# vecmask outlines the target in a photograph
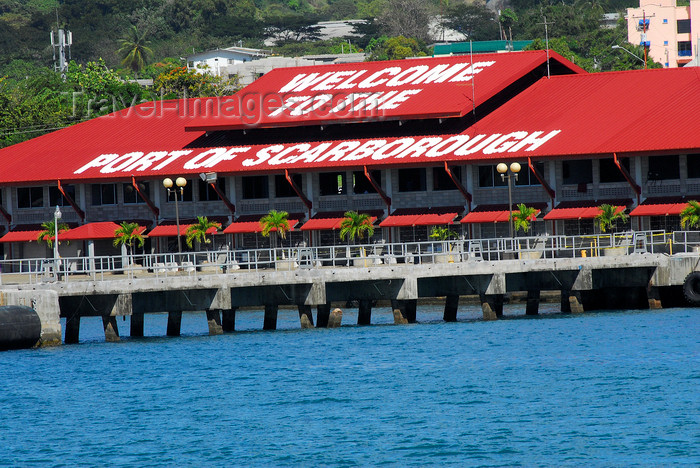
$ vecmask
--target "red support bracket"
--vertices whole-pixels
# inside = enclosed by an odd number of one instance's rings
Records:
[[[308,199],[300,188],[296,184],[291,177],[288,170],[285,168],[285,177],[288,182],[294,191],[304,204],[308,211],[308,215],[311,219],[312,206],[312,202]]]
[[[364,174],[372,186],[375,190],[380,196],[387,206],[388,212],[389,215],[391,212],[391,198],[387,196],[387,195],[383,190],[379,184],[372,178],[370,173],[367,168],[367,166],[364,166]]]
[[[615,164],[618,168],[622,174],[625,179],[631,187],[635,193],[637,197],[637,204],[639,205],[641,202],[641,186],[636,183],[627,170],[621,163],[616,153],[613,153],[613,159]]]
[[[78,215],[82,223],[85,219],[85,212],[81,209],[67,192],[63,188],[60,180],[58,180],[57,185],[58,189],[65,199],[70,205]]]
[[[7,223],[11,225],[12,223],[12,218],[10,214],[3,208],[5,207],[0,206],[0,214],[6,219]]]
[[[471,211],[471,205],[473,198],[472,194],[468,192],[451,170],[448,165],[447,160],[444,163],[444,168],[446,172],[452,181],[463,196],[467,202],[468,206],[468,211]]]
[[[236,210],[235,206],[221,190],[218,186],[215,181],[209,183],[213,190],[214,190],[230,211],[232,215],[234,215]]]
[[[528,166],[532,173],[548,194],[552,201],[555,199],[555,192],[547,182],[542,174],[541,175],[532,162],[532,158],[528,157]]]
[[[142,191],[136,182],[135,177],[132,176],[132,185],[138,194],[145,203],[154,214],[157,221],[159,217],[159,208],[155,206],[155,205],[150,199],[147,194]]]

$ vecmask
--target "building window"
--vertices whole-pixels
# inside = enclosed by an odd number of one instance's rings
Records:
[[[664,230],[668,232],[681,230],[680,221],[680,216],[672,215],[667,216],[650,216],[650,230]]]
[[[398,178],[399,192],[407,192],[426,191],[427,188],[426,183],[426,168],[415,168],[413,169],[400,169],[398,172]]]
[[[70,204],[67,200],[59,190],[58,187],[49,187],[49,207],[62,206],[67,206]],[[63,185],[62,188],[71,199],[75,201],[75,186],[71,185]]]
[[[668,24],[668,19],[663,19],[663,24]]]
[[[242,186],[242,199],[262,199],[269,198],[269,191],[268,176],[245,176],[241,178]]]
[[[353,194],[371,194],[376,193],[376,191],[365,175],[363,171],[354,171],[352,176],[353,178]],[[377,170],[372,170],[370,174],[374,182],[380,186],[378,187],[382,187],[381,180],[381,171]]]
[[[491,187],[506,186],[505,180],[501,178],[500,174],[497,171],[495,165],[491,165],[487,166],[479,166],[478,170],[479,172],[479,187]]]
[[[210,183],[205,182],[200,179],[198,182],[198,201],[217,201],[221,199],[216,192],[212,187]],[[222,193],[225,193],[226,187],[225,183],[225,179],[217,179],[216,184],[219,189]]]
[[[345,182],[346,176],[344,172],[334,172],[330,173],[319,173],[319,182],[320,194],[321,196],[340,195],[346,194],[346,186]]]
[[[680,179],[679,160],[678,155],[672,155],[670,156],[659,156],[649,157],[649,163],[648,180],[650,181],[663,180],[675,180]]]
[[[17,189],[17,198],[18,208],[22,209],[27,208],[40,208],[44,206],[43,197],[43,187],[22,187]]]
[[[297,195],[289,182],[284,175],[275,175],[275,196],[279,198],[292,197],[296,197]],[[301,188],[302,184],[302,178],[301,174],[292,174],[291,177],[293,181],[297,187]]]
[[[442,167],[436,167],[432,169],[433,175],[433,191],[455,190],[458,188],[447,173],[447,171]],[[461,167],[451,167],[450,170],[457,180],[461,182],[462,178]]]
[[[664,40],[664,46],[668,46],[669,42],[668,44],[668,40]]]
[[[595,219],[581,219],[579,220],[563,220],[564,235],[570,236],[581,235],[589,235],[594,234]]]
[[[145,200],[140,196],[134,187],[131,183],[124,183],[122,191],[123,193],[123,199],[125,204],[146,204]],[[139,190],[147,196],[150,196],[149,186],[149,182],[138,182]]]
[[[691,30],[690,19],[680,19],[682,20],[677,20],[677,33],[680,34],[686,34],[691,32]]]
[[[572,160],[572,161],[563,161],[563,184],[568,185],[593,183],[592,168],[592,160]]]
[[[695,154],[691,154],[687,155],[687,178],[700,178],[700,152]]]
[[[692,56],[691,41],[679,41],[678,44],[678,56],[683,57],[688,57]]]
[[[540,183],[527,165],[522,165],[522,169],[518,174],[518,179],[515,184],[521,186],[535,186],[540,185]],[[544,175],[544,162],[535,162],[534,165],[539,174]]]
[[[116,184],[93,184],[91,188],[92,188],[92,206],[109,205],[113,205],[117,204],[117,197]]]
[[[600,182],[603,183],[626,182],[622,173],[615,163],[613,157],[599,160],[600,170]],[[629,172],[630,168],[630,158],[620,158],[621,165]]]

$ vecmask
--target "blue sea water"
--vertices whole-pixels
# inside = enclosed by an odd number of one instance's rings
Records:
[[[592,313],[482,322],[479,307],[461,306],[458,323],[442,323],[440,306],[419,307],[418,324],[394,326],[388,309],[373,310],[373,326],[299,330],[297,311],[280,310],[278,331],[263,333],[261,311],[239,311],[236,333],[208,337],[204,314],[183,314],[183,337],[165,338],[166,314],[146,315],[146,337],[105,344],[100,318],[83,318],[80,344],[47,349],[0,352],[0,466],[438,466],[643,466],[700,465],[700,315],[697,309]],[[356,323],[356,310],[345,311],[344,324]],[[508,306],[506,314],[520,313],[523,306]],[[119,321],[122,335],[128,335],[128,322]]]

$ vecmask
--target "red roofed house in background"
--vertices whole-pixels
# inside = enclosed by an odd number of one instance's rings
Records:
[[[431,225],[447,225],[465,237],[507,236],[507,186],[496,170],[497,163],[519,162],[522,168],[513,189],[513,204],[524,203],[543,211],[533,223],[533,233],[584,234],[597,229],[589,216],[561,217],[547,213],[570,206],[595,207],[606,200],[623,200],[629,210],[650,198],[700,195],[700,81],[698,70],[692,68],[588,74],[554,52],[531,51],[395,61],[278,69],[267,74],[233,96],[153,102],[126,109],[0,150],[0,231],[12,234],[0,246],[6,259],[49,254],[42,244],[14,241],[13,230],[51,220],[56,205],[62,206],[63,220],[73,225],[124,220],[150,220],[148,228],[173,222],[176,205],[163,186],[163,179],[183,177],[187,182],[177,205],[183,220],[203,216],[226,220],[224,235],[215,236],[216,247],[251,248],[269,245],[253,224],[271,209],[287,211],[297,226],[287,234],[290,244],[325,245],[338,243],[337,215],[351,209],[376,216],[374,240],[429,240]],[[678,228],[678,215],[651,211],[634,219],[643,228]],[[173,251],[175,243],[147,241],[147,251]],[[114,254],[114,248],[103,242],[94,254]]]

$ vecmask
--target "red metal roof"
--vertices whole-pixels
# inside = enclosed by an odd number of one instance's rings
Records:
[[[654,154],[696,152],[700,149],[700,120],[695,117],[700,104],[700,71],[694,67],[560,76],[542,79],[458,135],[451,134],[343,140],[278,143],[201,148],[191,143],[204,133],[183,131],[192,119],[197,105],[218,104],[220,99],[185,100],[143,105],[93,120],[0,150],[0,183],[45,183],[60,180],[64,183],[98,180],[154,179],[167,176],[192,175],[211,171],[223,174],[256,173],[360,167],[386,167],[402,165],[439,164],[445,161],[460,163],[496,160],[522,160],[528,156],[546,158],[595,155],[608,157],[613,154]],[[495,89],[512,83],[501,82]]]
[[[447,213],[441,214],[433,213],[429,214],[397,215],[392,215],[387,217],[380,223],[380,227],[392,227],[415,226],[442,225],[447,224],[451,224],[457,215],[456,211],[455,213]]]
[[[262,232],[262,227],[259,221],[241,221],[237,222],[234,222],[224,229],[223,233],[229,234],[244,233],[253,233]],[[293,231],[295,226],[298,224],[298,220],[292,219],[288,219],[287,222],[289,226],[289,231]],[[276,228],[271,230],[275,232]]]
[[[369,62],[275,69],[265,74],[231,98],[225,99],[220,109],[187,124],[187,130],[204,131],[273,127],[281,127],[396,119],[406,120],[413,119],[459,117],[473,110],[472,96],[477,104],[483,103],[511,84],[545,63],[547,55],[543,50],[506,54],[480,54],[473,59],[467,55],[435,57],[399,61]],[[584,71],[554,53],[553,60],[563,63],[573,72],[580,73]]]
[[[11,231],[7,233],[0,239],[0,243],[17,242],[27,242],[36,241],[40,233],[45,230],[19,230],[17,231]],[[62,235],[59,231],[59,236],[62,237]]]
[[[83,240],[114,239],[116,230],[120,229],[120,225],[113,222],[95,222],[79,226],[64,233],[59,233],[59,240],[71,240],[69,241]],[[139,229],[141,233],[146,229],[144,226],[140,226]]]
[[[501,211],[483,211],[479,212],[473,211],[467,214],[460,222],[463,223],[486,223],[505,222],[509,221],[509,210],[503,210]]]
[[[700,121],[697,117],[697,111],[700,107],[700,68],[659,69],[558,76],[542,79],[510,100],[480,121],[465,133],[469,134],[498,132],[504,134],[520,131],[558,132],[545,145],[514,151],[515,146],[504,153],[497,151],[490,155],[479,155],[480,159],[501,159],[505,156],[534,156],[610,155],[627,153],[680,152],[687,150],[697,152],[700,147]]]
[[[636,207],[630,212],[630,216],[658,216],[679,215],[683,209],[687,207],[687,203],[662,203],[658,204],[643,204]]]

